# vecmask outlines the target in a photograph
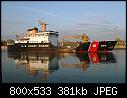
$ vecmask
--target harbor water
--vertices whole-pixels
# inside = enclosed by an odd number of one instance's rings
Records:
[[[1,63],[2,79],[2,83],[125,83],[126,63],[126,51],[124,50],[113,50],[112,52],[108,53],[95,53],[97,52],[91,53],[87,53],[89,52],[76,54],[74,53],[53,53],[33,52],[7,52],[6,50],[2,50],[1,53]]]

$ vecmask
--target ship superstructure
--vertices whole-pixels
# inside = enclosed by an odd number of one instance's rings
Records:
[[[57,48],[59,44],[58,43],[58,35],[59,35],[57,31],[47,31],[46,28],[47,23],[46,25],[45,21],[41,20],[39,21],[41,26],[41,31],[38,31],[38,28],[36,27],[28,29],[27,32],[26,36],[23,36],[25,37],[19,39],[19,37],[20,36],[16,35],[16,40],[14,44],[12,45],[8,45],[8,50],[11,51],[15,51],[15,49],[18,49],[20,51],[31,50],[35,51],[33,50],[42,50],[42,48]]]

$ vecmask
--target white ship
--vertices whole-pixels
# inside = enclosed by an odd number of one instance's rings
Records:
[[[39,32],[37,27],[32,28],[27,30],[27,32],[26,36],[22,37],[24,38],[19,38],[18,34],[17,36],[16,34],[16,41],[12,44],[8,44],[8,51],[32,51],[30,50],[35,51],[54,51],[52,50],[58,48],[59,45],[58,40],[58,35],[59,35],[57,31],[47,31],[46,28],[47,23],[46,25],[45,21],[41,20],[39,21],[41,26],[41,32],[40,30]]]

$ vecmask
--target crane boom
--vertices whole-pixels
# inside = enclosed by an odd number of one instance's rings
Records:
[[[64,39],[62,40],[72,38],[81,39],[83,43],[84,42],[85,42],[89,40],[88,36],[85,34],[79,34],[81,35],[73,36],[65,36],[61,39]]]

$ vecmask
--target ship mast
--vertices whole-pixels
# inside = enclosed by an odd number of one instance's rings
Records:
[[[46,30],[46,24],[47,26],[46,22],[42,19],[40,20],[39,21],[40,26],[41,24],[41,28],[42,32],[45,32]]]

